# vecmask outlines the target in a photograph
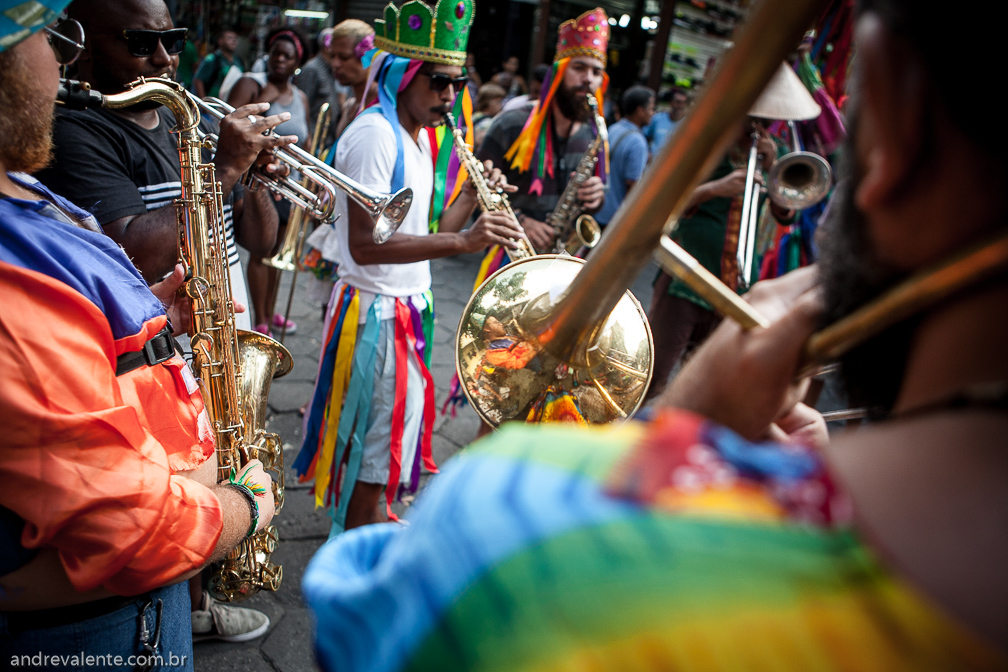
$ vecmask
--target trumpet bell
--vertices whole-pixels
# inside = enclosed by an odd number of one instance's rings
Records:
[[[410,208],[413,198],[412,189],[404,188],[388,197],[380,209],[380,213],[373,230],[373,239],[376,244],[383,244],[393,235],[402,223]]]
[[[828,193],[832,183],[832,173],[829,163],[816,153],[800,151],[790,153],[777,160],[771,168],[767,180],[768,197],[780,207],[799,210],[810,207],[820,202]]]
[[[565,290],[584,265],[584,260],[564,255],[541,255],[511,263],[496,273],[477,289],[463,312],[456,339],[456,366],[462,389],[479,416],[494,428],[509,420],[560,421],[601,424],[628,419],[641,404],[652,374],[653,344],[644,311],[629,290],[625,292],[613,312],[597,330],[587,351],[576,353],[571,363],[555,357],[546,347],[550,333],[534,334],[533,327],[547,317],[554,300]]]

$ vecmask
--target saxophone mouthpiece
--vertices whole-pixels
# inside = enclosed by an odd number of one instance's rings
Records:
[[[61,79],[57,93],[56,103],[69,109],[80,110],[99,107],[103,105],[104,98],[102,94],[96,91],[92,90],[89,83],[66,79]]]

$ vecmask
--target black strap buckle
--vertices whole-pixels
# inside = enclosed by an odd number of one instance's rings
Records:
[[[176,343],[169,329],[165,328],[144,344],[141,350],[124,353],[118,356],[116,366],[116,376],[120,376],[143,366],[152,366],[165,361],[174,356]]]

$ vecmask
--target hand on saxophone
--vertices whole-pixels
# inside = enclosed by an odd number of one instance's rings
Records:
[[[523,214],[520,218],[520,223],[527,235],[527,239],[531,242],[534,248],[539,251],[550,251],[553,247],[556,237],[556,233],[553,227],[546,223]]]
[[[183,285],[185,281],[185,268],[181,263],[177,263],[171,273],[160,281],[150,286],[150,290],[163,305],[170,324],[172,328],[172,336],[178,336],[188,333],[191,325],[190,299],[184,292]],[[247,307],[236,301],[232,301],[235,314],[245,313]]]
[[[508,183],[506,176],[499,168],[494,167],[493,162],[488,159],[482,162],[484,170],[483,175],[489,188],[498,193],[513,193],[518,191],[517,185],[513,185]]]
[[[275,160],[274,150],[287,146],[297,141],[297,136],[263,135],[291,117],[288,112],[266,117],[259,116],[270,108],[268,103],[254,103],[239,107],[221,119],[218,147],[214,160],[217,178],[221,181],[224,194],[228,194],[243,174],[253,166],[264,166],[266,171],[281,176],[288,172],[288,168]]]
[[[482,212],[472,226],[462,232],[465,251],[470,253],[480,251],[492,245],[497,244],[509,250],[517,249],[520,245],[516,241],[524,237],[524,232],[521,227],[509,214],[499,211]]]
[[[233,478],[233,482],[248,488],[254,496],[258,516],[255,532],[259,532],[269,524],[275,512],[275,504],[273,494],[271,477],[264,469],[262,463],[256,459],[248,462]]]
[[[599,176],[593,175],[582,183],[578,189],[577,193],[577,197],[582,206],[582,210],[586,212],[591,213],[598,211],[603,206],[605,195],[605,186]]]

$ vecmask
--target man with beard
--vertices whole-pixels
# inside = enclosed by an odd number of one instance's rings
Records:
[[[325,545],[305,573],[304,589],[318,623],[321,660],[372,662],[362,648],[380,651],[388,668],[449,669],[476,666],[545,669],[562,663],[599,670],[645,669],[904,670],[1002,670],[1008,667],[1008,452],[1008,373],[1005,252],[1008,181],[1006,141],[988,132],[1001,112],[989,105],[983,69],[965,73],[947,58],[949,47],[973,48],[966,18],[937,14],[911,0],[863,0],[858,7],[852,133],[846,156],[853,170],[842,213],[822,231],[822,265],[758,285],[749,298],[771,325],[746,331],[726,320],[683,368],[648,425],[589,432],[546,427],[509,429],[450,463],[411,511],[410,527],[376,526]],[[802,386],[794,385],[804,345],[817,327],[876,297],[899,280],[980,244],[1000,270],[861,345],[840,363],[852,398],[882,409],[886,417],[829,441],[820,416],[797,402]],[[410,588],[387,586],[388,567],[411,576]],[[997,45],[976,44],[978,59],[994,58]]]
[[[187,310],[174,301],[181,282],[181,266],[170,280],[149,288],[120,247],[102,233],[93,216],[56,195],[28,175],[51,161],[53,108],[61,64],[72,62],[85,38],[78,23],[55,20],[68,0],[35,2],[30,12],[18,11],[14,0],[0,1],[0,289],[0,414],[5,419],[0,464],[0,657],[8,667],[50,666],[57,668],[131,667],[193,670],[189,596],[186,580],[210,560],[220,560],[248,534],[268,524],[274,510],[269,475],[254,460],[230,483],[216,484],[217,462],[202,398],[188,365],[173,350],[168,322],[184,328]]]
[[[93,213],[106,234],[121,245],[148,283],[156,282],[174,270],[178,257],[178,227],[173,200],[181,194],[181,167],[175,138],[171,132],[175,122],[170,110],[156,102],[145,102],[122,110],[61,110],[55,118],[54,135],[56,160],[38,176],[52,190]],[[80,78],[102,93],[116,94],[137,78],[173,75],[185,37],[184,30],[175,29],[163,0],[78,0],[69,7],[69,16],[82,23],[89,39],[77,63]],[[248,296],[236,242],[255,255],[267,254],[276,240],[277,214],[267,190],[235,188],[240,178],[254,163],[268,161],[272,149],[297,140],[295,136],[265,136],[261,134],[290,118],[289,113],[260,118],[270,105],[265,103],[242,106],[220,121],[218,148],[213,160],[225,199],[222,212],[232,294],[236,301],[248,306]],[[198,637],[240,641],[266,633],[270,620],[258,611],[219,604],[211,599],[197,578],[192,581],[193,624]],[[246,330],[253,328],[247,312],[236,315],[236,327]],[[203,130],[217,130],[209,123]]]
[[[608,78],[605,71],[609,33],[608,18],[600,7],[560,25],[552,73],[546,79],[547,94],[540,100],[517,110],[503,112],[490,128],[477,152],[477,157],[499,166],[508,165],[507,179],[519,189],[511,197],[511,204],[534,247],[541,252],[551,250],[556,236],[552,228],[543,221],[555,208],[571,175],[596,136],[592,113],[587,101],[588,94],[596,97],[600,110]],[[598,157],[597,174],[585,181],[578,190],[578,199],[585,213],[596,212],[604,203],[605,189],[602,177],[607,161],[603,150]]]
[[[373,240],[374,223],[364,210],[339,191],[335,209],[344,215],[337,221],[339,280],[334,287],[326,319],[322,360],[307,418],[304,445],[293,466],[304,480],[313,479],[317,506],[332,506],[333,533],[392,517],[390,506],[397,496],[417,489],[421,466],[436,471],[431,451],[435,391],[428,367],[433,334],[433,302],[429,259],[474,252],[496,243],[513,249],[522,231],[506,214],[483,212],[469,229],[461,230],[476,207],[476,194],[469,182],[452,184],[437,193],[432,147],[437,147],[433,126],[440,124],[466,83],[462,68],[473,12],[471,0],[462,0],[456,4],[409,2],[407,12],[388,4],[383,20],[376,21],[375,49],[365,55],[378,86],[380,103],[359,114],[339,139],[335,152],[334,168],[366,187],[385,194],[411,188],[412,206],[396,233],[381,245]],[[441,158],[452,156],[451,136],[437,151]],[[498,182],[499,170],[488,174],[492,185]]]
[[[177,224],[172,200],[179,195],[180,165],[174,137],[170,134],[175,120],[169,111],[158,103],[143,103],[123,110],[59,111],[54,128],[57,162],[39,174],[39,179],[56,192],[92,212],[108,235],[121,244],[148,282],[156,282],[172,270],[177,260]],[[70,16],[79,21],[91,38],[78,62],[79,77],[104,94],[123,92],[127,84],[141,77],[173,75],[185,38],[183,29],[176,30],[163,0],[129,0],[126,4],[109,0],[78,0],[69,7]],[[267,254],[276,240],[277,217],[267,189],[232,191],[242,175],[258,160],[261,152],[296,141],[293,136],[262,136],[290,116],[255,117],[269,108],[267,104],[247,105],[224,118],[220,123],[218,149],[213,161],[226,198],[223,211],[232,289],[237,302],[248,305],[245,281],[238,255],[236,241],[254,255]],[[239,316],[238,328],[252,329],[248,313]]]

